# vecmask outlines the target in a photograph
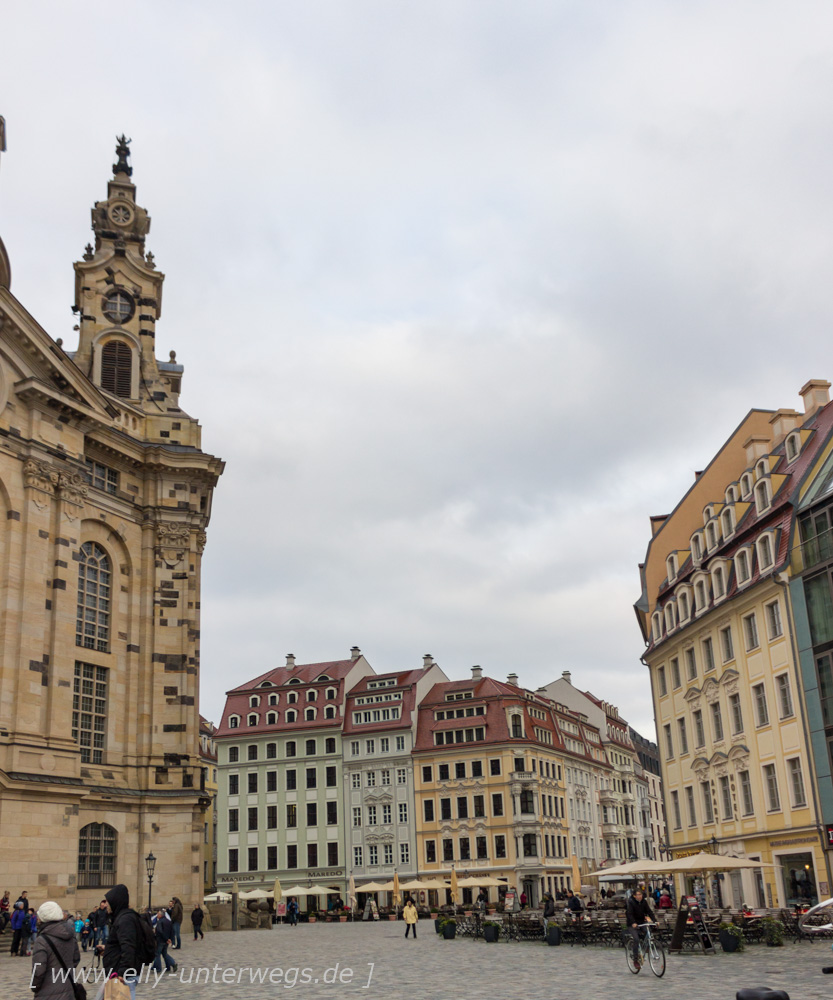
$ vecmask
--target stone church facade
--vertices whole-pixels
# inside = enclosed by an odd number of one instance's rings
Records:
[[[164,276],[145,247],[151,217],[136,203],[128,141],[121,137],[106,198],[92,209],[93,243],[74,266],[78,345],[74,353],[50,337],[11,292],[9,257],[0,241],[0,889],[27,890],[36,904],[52,897],[71,910],[89,911],[112,883],[125,882],[136,905],[147,901],[146,855],[155,855],[154,902],[177,895],[187,902],[201,897],[205,797],[199,755],[199,659],[201,563],[214,488],[224,468],[221,461],[201,449],[201,426],[179,406],[184,372],[172,351],[168,362],[156,360],[155,327],[160,317]]]

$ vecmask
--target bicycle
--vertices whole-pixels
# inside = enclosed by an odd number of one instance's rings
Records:
[[[655,925],[651,923],[646,923],[638,926],[645,929],[645,935],[640,939],[639,950],[639,965],[634,961],[632,943],[629,939],[625,944],[626,954],[626,959],[629,970],[634,974],[638,974],[642,966],[647,962],[655,976],[659,978],[663,976],[666,968],[666,959],[664,947],[654,939],[651,930]]]

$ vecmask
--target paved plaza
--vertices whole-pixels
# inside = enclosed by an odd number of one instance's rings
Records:
[[[623,950],[601,947],[549,947],[542,943],[488,943],[466,939],[443,941],[434,932],[433,921],[420,921],[418,940],[404,940],[404,923],[298,925],[259,931],[208,933],[202,943],[183,938],[183,949],[171,953],[180,966],[177,972],[139,985],[136,1000],[213,1000],[253,1000],[284,995],[313,1000],[357,998],[368,1000],[459,1000],[484,997],[517,1000],[647,1000],[659,997],[686,997],[695,1000],[734,1000],[736,990],[745,986],[766,985],[787,990],[792,1000],[816,1000],[833,996],[833,976],[822,976],[821,966],[833,963],[830,946],[822,943],[789,945],[779,949],[753,946],[740,955],[690,955],[669,957],[665,977],[659,981],[646,969],[636,976],[627,971]],[[0,999],[17,1000],[30,996],[28,982],[32,961],[8,956],[8,934],[0,936]],[[90,983],[87,1000],[95,1000],[97,989]],[[82,964],[90,964],[91,957],[82,953]]]

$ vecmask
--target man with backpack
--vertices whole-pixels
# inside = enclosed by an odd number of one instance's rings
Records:
[[[143,965],[149,964],[155,960],[156,952],[153,929],[148,919],[129,908],[129,892],[125,884],[118,884],[106,893],[105,900],[112,919],[103,957],[103,964],[108,976],[115,975],[130,987],[131,1000],[135,1000],[136,984]]]

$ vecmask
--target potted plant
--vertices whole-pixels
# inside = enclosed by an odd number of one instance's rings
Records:
[[[435,922],[438,918],[438,910],[435,908],[431,908],[430,911],[430,919],[435,920]]]
[[[785,929],[782,922],[771,916],[768,916],[761,919],[760,923],[763,929],[763,934],[766,945],[770,947],[778,947],[783,946]]]
[[[456,921],[452,918],[447,918],[440,923],[442,936],[446,940],[454,939],[456,935],[457,925]]]
[[[729,922],[724,922],[719,925],[718,937],[721,947],[724,952],[744,951],[744,940],[741,928],[736,924]]]
[[[549,946],[556,946],[561,944],[561,930],[557,922],[553,920],[548,920],[546,927],[546,941]]]
[[[348,918],[348,910],[340,910],[339,913],[339,922],[346,922]]]
[[[492,921],[483,921],[483,935],[486,942],[491,943],[497,942],[499,937],[501,926],[498,922]]]
[[[308,923],[317,923],[317,916],[314,911],[310,911],[308,915]]]

